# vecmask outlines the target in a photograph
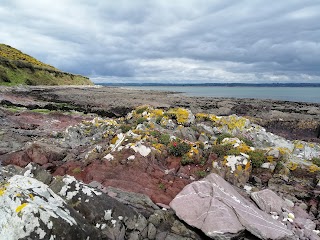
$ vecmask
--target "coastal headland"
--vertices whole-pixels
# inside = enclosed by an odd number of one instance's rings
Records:
[[[175,93],[96,86],[19,86],[15,87],[0,87],[0,161],[1,165],[0,186],[0,204],[6,204],[7,210],[0,210],[0,218],[12,226],[12,231],[2,227],[0,231],[8,239],[17,233],[21,238],[72,239],[117,239],[319,239],[320,221],[320,141],[319,136],[320,104],[283,101],[248,99],[190,97]],[[26,228],[19,230],[27,218],[30,223]]]

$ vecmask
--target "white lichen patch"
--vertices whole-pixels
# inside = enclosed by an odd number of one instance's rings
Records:
[[[103,223],[101,226],[101,230],[105,229],[107,226],[107,224]]]
[[[2,239],[10,240],[24,238],[30,236],[31,233],[35,233],[38,235],[38,239],[43,239],[46,235],[46,229],[42,229],[39,225],[47,226],[48,230],[53,228],[51,218],[59,218],[71,225],[76,224],[75,220],[65,208],[65,203],[62,198],[50,190],[48,186],[37,180],[26,176],[16,175],[9,179],[6,186],[6,190],[0,198],[0,235]]]
[[[108,154],[105,156],[103,158],[109,161],[113,160],[114,158],[114,156],[113,155],[109,153],[110,154]]]
[[[136,158],[134,157],[136,156],[132,155],[128,157],[127,160],[134,160]]]
[[[114,228],[115,226],[117,222],[117,221],[113,219],[112,221],[111,219],[111,222],[113,226]]]
[[[139,142],[134,145],[130,147],[134,150],[134,151],[139,153],[140,155],[144,157],[148,156],[151,152],[151,148],[144,146],[146,145],[141,144],[141,142]]]
[[[24,173],[24,176],[31,177],[35,176],[32,174],[32,170],[35,170],[36,168],[35,166],[34,168],[30,162],[25,168],[28,170]]]
[[[248,185],[244,185],[244,187],[243,187],[245,191],[249,194],[251,193],[253,187]]]
[[[110,209],[105,211],[104,219],[107,221],[112,219],[112,210]]]
[[[230,156],[225,156],[225,160],[228,162],[225,164],[231,168],[231,171],[230,171],[232,174],[235,170],[237,165],[245,165],[246,161],[245,162],[246,158],[245,157],[240,155],[241,156],[229,155]]]
[[[88,186],[78,181],[72,176],[71,176],[68,175],[63,178],[63,181],[65,184],[61,189],[58,194],[63,197],[64,197],[68,200],[70,200],[74,197],[81,193],[81,192],[86,195],[90,197],[92,197],[95,195],[101,195],[102,193],[98,191],[94,188]]]
[[[110,145],[111,149],[112,152],[117,150],[120,145],[121,147],[122,142],[125,140],[126,136],[126,134],[120,133],[121,134],[117,134],[117,139],[115,143]]]

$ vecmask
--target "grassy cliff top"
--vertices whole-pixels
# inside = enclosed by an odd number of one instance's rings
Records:
[[[59,70],[50,65],[44,63],[22,52],[21,51],[10,46],[5,44],[0,44],[0,56],[9,60],[18,61],[24,61],[36,66],[57,70]]]
[[[0,44],[0,85],[12,86],[17,85],[93,85],[89,78],[79,75],[63,72],[56,68],[50,65],[44,63],[38,60],[33,57],[26,54],[17,49],[5,44]]]

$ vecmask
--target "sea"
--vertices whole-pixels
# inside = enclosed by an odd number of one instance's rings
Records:
[[[238,86],[234,87],[216,86],[120,86],[124,88],[145,90],[166,91],[177,92],[187,96],[202,97],[215,97],[238,98],[243,98],[266,99],[289,101],[300,102],[316,103],[320,103],[320,87],[258,87]]]

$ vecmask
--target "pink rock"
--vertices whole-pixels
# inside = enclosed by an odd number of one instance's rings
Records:
[[[212,238],[228,238],[237,237],[245,229],[261,239],[293,239],[293,233],[289,230],[284,225],[256,207],[255,205],[243,197],[227,182],[217,174],[211,174],[200,181],[194,182],[186,186],[173,200],[169,205],[175,212],[178,217],[190,225],[200,229],[208,236]]]
[[[256,192],[251,193],[251,197],[254,201],[259,207],[262,210],[267,213],[273,212],[277,212],[279,215],[282,214],[282,207],[286,207],[287,206],[284,200],[275,193],[272,191],[268,189],[264,189],[264,190]]]

